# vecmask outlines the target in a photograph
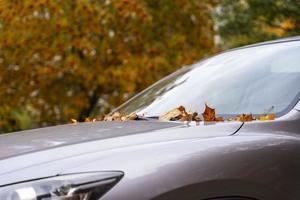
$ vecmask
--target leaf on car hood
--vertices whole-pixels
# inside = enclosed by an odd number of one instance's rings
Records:
[[[169,111],[163,115],[159,117],[160,120],[167,121],[193,121],[200,122],[201,120],[201,119],[197,112],[189,113],[186,111],[184,106],[180,106],[177,108],[173,109]],[[205,104],[205,109],[203,113],[202,112],[203,120],[207,122],[212,122],[223,121],[225,120],[221,117],[217,117],[214,109]]]
[[[98,120],[96,118],[92,118],[89,117],[85,118],[84,122],[94,122]]]
[[[198,125],[201,120],[202,120],[200,116],[199,116],[197,112],[187,112],[184,106],[180,105],[182,106],[180,106],[169,111],[163,115],[159,117],[159,120],[166,121],[185,121],[189,122],[193,121],[197,122]],[[103,116],[95,118],[91,118],[89,117],[85,118],[85,122],[108,121],[123,121],[136,120],[140,119],[138,115],[134,113],[128,115],[124,115],[120,112],[117,112]],[[216,112],[215,109],[210,107],[206,104],[205,105],[205,109],[203,113],[202,114],[203,120],[206,122],[222,122],[224,121],[223,117],[220,117],[216,116]],[[252,121],[257,120],[252,114],[241,114],[227,120],[230,121],[235,121],[248,122]],[[258,120],[264,121],[269,120],[273,120],[276,118],[275,114],[265,114],[259,117],[258,116]],[[71,123],[76,123],[79,122],[75,119],[71,119]]]
[[[165,121],[186,121],[191,122],[189,121],[194,121],[198,122],[201,121],[200,117],[199,117],[197,112],[189,113],[186,110],[184,106],[180,106],[176,108],[169,111],[163,115],[159,117],[160,120]]]
[[[216,117],[216,114],[215,109],[214,109],[210,107],[206,104],[205,105],[205,109],[203,113],[202,114],[204,121],[208,122],[223,121],[224,121],[223,117]]]
[[[74,119],[69,120],[72,122],[70,123],[77,123],[77,121],[78,120]]]
[[[84,122],[88,122],[105,121],[123,121],[136,120],[138,119],[138,115],[134,113],[128,115],[124,115],[118,112],[117,112],[103,116],[100,116],[96,118],[91,118],[89,117],[85,118]],[[76,123],[79,122],[75,119],[71,119],[71,123]]]
[[[228,120],[230,121],[237,121],[246,122],[256,120],[254,116],[251,114],[244,114],[240,115],[238,115],[235,117]]]
[[[105,115],[103,119],[100,121],[123,121],[134,120],[138,119],[138,115],[134,113],[128,115],[124,115],[119,112],[116,112],[110,115]]]
[[[186,114],[185,108],[183,106],[179,106],[179,107],[173,109],[169,111],[163,115],[159,117],[160,120],[167,121],[174,120],[172,121],[177,120],[178,120],[183,117],[182,116]]]
[[[261,117],[260,115],[259,120],[264,121],[269,120],[273,120],[277,117],[276,116],[275,114],[267,114],[262,116]]]

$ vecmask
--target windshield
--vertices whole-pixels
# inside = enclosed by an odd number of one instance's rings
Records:
[[[299,100],[300,84],[300,41],[288,42],[263,45],[226,52],[200,62],[196,63],[189,67],[185,67],[163,79],[134,97],[118,108],[118,111],[125,114],[135,113],[146,116],[160,116],[170,110],[182,105],[188,110],[196,111],[201,114],[204,109],[205,103],[215,108],[218,115],[229,116],[250,113],[256,115],[272,112],[279,116],[288,111]]]

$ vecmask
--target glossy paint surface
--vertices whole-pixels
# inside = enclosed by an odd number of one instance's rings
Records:
[[[8,134],[4,135],[0,135],[0,144],[1,148],[0,155],[0,159],[6,158],[12,156],[30,152],[67,145],[86,142],[96,140],[100,140],[129,135],[147,132],[152,131],[157,129],[170,128],[168,127],[178,126],[178,124],[172,123],[163,123],[153,122],[143,123],[145,122],[138,123],[133,121],[125,123],[116,122],[86,123],[72,124],[32,130],[15,133]]]
[[[86,172],[119,171],[124,172],[124,176],[119,183],[103,196],[100,200],[205,200],[214,198],[225,197],[231,199],[231,197],[246,197],[250,199],[265,200],[300,200],[300,102],[298,102],[288,113],[271,121],[201,123],[198,127],[195,123],[147,121],[117,122],[105,122],[74,124],[13,133],[8,135],[0,136],[0,187],[4,187],[9,184],[65,174]]]
[[[197,139],[213,138],[226,136],[231,134],[238,130],[241,126],[241,122],[213,124],[199,126],[193,125],[188,126],[183,123],[153,122],[138,121],[134,122],[125,122],[105,123],[101,122],[93,124],[81,124],[75,125],[78,130],[83,132],[87,126],[94,126],[88,130],[91,132],[98,130],[109,129],[114,130],[115,127],[123,127],[115,130],[118,137],[113,137],[114,133],[112,130],[112,137],[105,137],[96,139],[91,136],[92,140],[88,140],[73,144],[68,144],[68,140],[64,134],[55,139],[64,138],[65,144],[59,145],[53,147],[45,146],[43,150],[39,149],[42,147],[37,143],[30,143],[33,150],[37,146],[37,151],[30,152],[0,160],[0,175],[1,185],[9,184],[15,182],[43,177],[52,176],[61,173],[67,169],[79,167],[96,161],[101,162],[95,164],[100,167],[93,171],[105,170],[112,171],[110,170],[123,171],[121,165],[111,165],[104,168],[105,162],[113,158],[120,164],[125,164],[125,162],[117,159],[118,155],[125,159],[132,153],[139,153],[140,149],[149,149],[158,156],[160,153],[153,150],[157,149],[159,152],[159,146]],[[43,143],[42,137],[46,141],[48,140],[39,134],[41,130],[33,134],[30,130],[28,133],[31,138],[35,136]],[[19,140],[9,140],[15,138],[13,133],[10,137],[8,134],[6,140],[11,142],[12,148],[14,141],[18,146]],[[73,124],[62,127],[63,130],[74,129]],[[54,127],[49,130],[57,131],[60,127]],[[133,127],[128,134],[126,127]],[[140,160],[147,160],[143,155]],[[144,131],[151,126],[152,130]],[[141,133],[136,130],[139,126]],[[69,139],[72,141],[72,134]],[[26,135],[26,131],[22,133]],[[89,136],[86,133],[85,137]],[[135,160],[130,163],[135,163]]]
[[[3,185],[15,182],[62,174],[98,171],[106,171],[117,170],[122,171],[126,174],[123,179],[103,197],[104,200],[123,199],[138,200],[155,199],[160,200],[165,199],[172,200],[183,199],[192,200],[226,196],[239,196],[254,197],[258,199],[295,199],[299,198],[300,175],[299,171],[300,163],[300,139],[299,135],[300,125],[300,111],[292,110],[289,114],[274,121],[245,123],[235,122],[196,125],[192,124],[188,126],[183,123],[171,123],[173,127],[153,130],[146,133],[130,134],[123,136],[102,139],[58,147],[7,158],[0,161],[1,171],[0,180]],[[134,123],[151,124],[155,122],[141,122],[132,122]]]

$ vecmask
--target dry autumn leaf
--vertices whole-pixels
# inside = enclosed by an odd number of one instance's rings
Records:
[[[85,118],[84,122],[93,122],[98,121],[94,118],[86,117],[88,118]]]
[[[186,111],[185,107],[181,105],[182,106],[180,106],[169,111],[165,114],[159,117],[159,120],[166,121],[185,121],[189,122],[193,121],[197,122],[198,125],[201,120],[201,118],[199,117],[197,112],[189,113]],[[84,120],[85,122],[106,121],[121,121],[138,120],[139,118],[138,114],[133,113],[128,115],[124,115],[119,112],[117,112],[110,114],[106,115],[103,117],[92,118],[88,117]],[[217,117],[216,114],[215,109],[210,107],[206,104],[205,105],[205,109],[202,115],[205,122],[217,122],[224,121],[223,117]],[[244,114],[240,115],[238,115],[235,117],[228,120],[230,121],[239,121],[244,122],[256,120],[256,118],[251,114]],[[262,121],[269,120],[274,120],[276,116],[274,115],[276,114],[265,114],[267,115],[260,116],[258,119]],[[79,122],[75,119],[71,119],[71,123],[76,123]]]
[[[194,121],[199,122],[201,121],[200,117],[199,117],[197,112],[193,112],[195,113],[183,113],[183,115],[180,120],[181,121],[189,121],[187,122]]]
[[[159,117],[160,120],[165,121],[185,121],[189,122],[194,121],[199,122],[201,121],[200,117],[199,117],[197,112],[191,113],[186,112],[186,110],[184,106],[178,106],[180,107],[171,110],[165,114]]]
[[[261,116],[259,118],[260,121],[274,120],[276,117],[276,115],[275,114],[269,114]]]
[[[84,121],[87,122],[91,122],[91,118],[87,117],[87,119],[86,117]]]
[[[211,108],[206,104],[205,105],[205,109],[203,113],[202,114],[204,121],[214,121],[215,119],[215,109]]]
[[[134,120],[138,119],[138,115],[136,113],[132,113],[132,114],[126,116],[126,119],[129,120]]]
[[[206,104],[205,105],[205,109],[203,113],[202,114],[204,121],[209,122],[220,121],[224,121],[223,117],[216,117],[215,109],[214,109],[210,107]]]
[[[232,119],[230,120],[237,121],[246,122],[256,120],[253,116],[252,114],[241,114],[243,115],[239,115],[235,117]]]
[[[123,121],[136,120],[138,119],[138,115],[134,113],[133,113],[129,115],[124,115],[118,112],[114,112],[116,113],[106,115],[104,116],[100,116],[96,118],[91,118],[89,117],[85,118],[84,122],[88,122],[105,121]],[[72,124],[73,123],[77,123],[78,121],[75,119],[71,119]]]
[[[112,115],[108,115],[104,116],[103,120],[100,121],[123,121],[136,120],[138,119],[138,115],[134,113],[128,115],[124,115],[118,112],[113,113]]]
[[[76,123],[79,122],[75,119],[71,119],[71,123]]]
[[[163,115],[158,118],[163,121],[167,121],[174,120],[172,121],[179,120],[180,120],[184,114],[185,112],[186,114],[185,108],[183,106],[179,106],[178,108],[173,109],[169,111]]]

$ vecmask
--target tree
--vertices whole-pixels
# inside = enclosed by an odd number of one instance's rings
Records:
[[[200,1],[194,0],[64,0],[0,0],[0,131],[4,132],[68,122],[72,117],[81,120],[90,115],[101,114],[120,104],[130,96],[139,91],[163,76],[173,71],[180,66],[191,63],[198,59],[207,55],[214,51],[214,37],[213,22],[210,15],[213,4],[208,0]]]
[[[279,38],[286,36],[290,36],[299,35],[300,31],[300,21],[299,17],[300,13],[300,0],[239,0],[235,1],[227,0],[218,1],[218,7],[216,10],[215,15],[219,32],[223,42],[224,48],[232,47]]]

